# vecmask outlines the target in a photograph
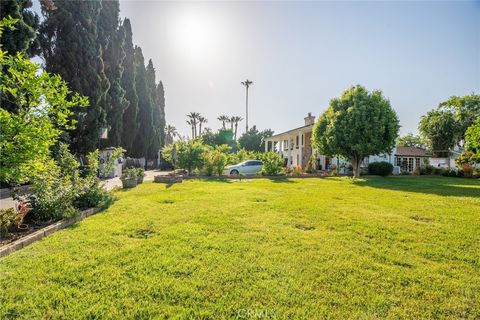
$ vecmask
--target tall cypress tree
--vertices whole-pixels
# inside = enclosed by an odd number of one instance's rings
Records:
[[[110,86],[108,91],[106,107],[106,120],[109,127],[107,146],[120,146],[123,123],[123,114],[129,102],[125,98],[125,90],[121,87],[121,82],[123,70],[123,62],[125,58],[125,54],[123,48],[123,44],[125,36],[124,28],[119,23],[119,16],[120,8],[118,0],[114,1],[103,1],[98,24],[99,41],[102,45],[103,51],[102,55],[106,77],[108,78]]]
[[[152,127],[150,128],[151,134],[151,142],[149,148],[148,154],[150,158],[154,158],[160,148],[160,140],[161,138],[159,134],[160,118],[160,114],[158,106],[158,100],[156,86],[156,82],[155,69],[152,60],[150,59],[146,68],[146,75],[148,91],[152,105]]]
[[[50,2],[42,1],[42,11],[45,17],[41,27],[41,44],[47,72],[60,74],[72,90],[88,97],[90,105],[87,109],[78,107],[74,110],[77,123],[76,129],[70,133],[71,143],[71,150],[77,153],[84,154],[98,147],[101,128],[106,125],[106,99],[109,86],[109,82],[104,72],[101,44],[98,40],[97,24],[101,8],[101,3],[97,1],[78,1],[56,0],[52,6]]]
[[[162,148],[165,144],[165,127],[166,123],[165,116],[165,93],[163,83],[160,81],[157,86],[157,103],[156,108],[158,108],[159,120],[158,124],[157,129],[159,132],[159,140],[160,138],[159,144],[160,142],[159,148]]]
[[[1,20],[9,16],[18,20],[14,26],[14,30],[6,28],[3,32],[0,42],[2,46],[2,50],[6,51],[10,54],[14,54],[18,52],[22,52],[26,54],[30,57],[40,53],[39,41],[36,34],[39,27],[39,16],[33,11],[29,10],[32,6],[32,0],[2,0],[0,3],[0,20]]]
[[[121,85],[125,92],[125,97],[127,101],[127,105],[123,115],[123,126],[121,136],[121,146],[127,150],[127,153],[133,155],[133,147],[138,128],[137,118],[138,110],[138,97],[136,91],[135,60],[134,55],[135,51],[133,46],[131,25],[129,19],[125,19],[122,26],[124,30],[125,36],[123,44],[123,50],[125,54],[125,58],[122,65],[123,69],[123,72],[121,80]]]
[[[138,128],[135,138],[132,151],[134,156],[149,158],[149,154],[148,153],[153,136],[152,127],[153,129],[152,114],[152,104],[148,86],[147,75],[142,51],[140,47],[136,46],[134,55],[135,67],[135,83],[138,100],[138,114],[137,118]]]

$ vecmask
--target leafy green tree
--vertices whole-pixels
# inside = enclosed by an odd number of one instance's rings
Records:
[[[419,125],[419,129],[422,135],[428,140],[430,148],[434,154],[440,157],[444,157],[450,154],[450,150],[457,143],[458,132],[457,123],[453,114],[451,111],[436,110],[432,110],[422,117]]]
[[[4,51],[5,51],[12,55],[21,52],[30,57],[40,53],[39,43],[36,33],[39,27],[39,16],[31,10],[32,4],[32,0],[6,0],[4,1],[0,1],[0,20],[10,17],[16,20],[15,29],[5,29],[0,41],[0,43]]]
[[[356,85],[344,92],[341,97],[332,99],[328,108],[321,116],[314,126],[312,140],[313,145],[320,153],[330,156],[339,156],[349,159],[353,167],[354,177],[360,177],[360,164],[365,157],[376,154],[391,152],[398,134],[399,126],[399,121],[395,112],[392,108],[389,101],[383,96],[382,92],[377,90],[370,92],[362,86]]]
[[[21,54],[10,56],[0,49],[0,63],[5,71],[0,74],[0,91],[4,97],[16,105],[17,109],[13,111],[0,107],[0,180],[12,183],[22,183],[30,180],[35,171],[42,167],[50,157],[51,149],[64,129],[73,129],[75,125],[75,120],[71,118],[73,107],[88,106],[88,99],[70,91],[65,81],[58,75],[53,75],[47,72],[41,72],[40,66],[31,62]],[[7,22],[3,20],[0,24],[0,34]]]
[[[164,147],[162,153],[166,161],[172,162],[173,158],[173,146],[175,146],[176,150],[177,157],[176,162],[176,167],[179,168],[186,169],[190,175],[194,170],[203,168],[204,164],[204,154],[208,151],[208,147],[202,143],[202,141],[198,139],[193,139],[188,141],[179,141],[173,145],[169,145]]]
[[[40,29],[42,50],[46,65],[46,71],[60,75],[69,85],[71,89],[89,98],[90,104],[88,108],[74,107],[74,112],[77,123],[76,130],[70,131],[71,143],[71,148],[74,153],[86,154],[98,147],[101,128],[106,125],[106,101],[109,88],[109,82],[105,74],[102,56],[102,44],[98,37],[97,24],[101,9],[102,3],[98,1],[55,1],[52,5],[52,1],[42,1],[42,11],[45,18]]]
[[[245,133],[240,137],[238,141],[241,148],[251,151],[263,152],[265,149],[265,138],[272,136],[274,132],[269,129],[264,130],[260,132],[254,125]]]
[[[428,145],[427,141],[423,138],[421,136],[412,134],[413,133],[409,133],[405,135],[398,137],[396,142],[397,146],[406,147],[411,147],[426,148]]]
[[[466,131],[465,137],[466,143],[466,149],[476,155],[478,161],[480,162],[480,116],[473,125],[469,127]]]
[[[149,152],[154,133],[153,130],[153,117],[151,97],[149,93],[146,68],[145,67],[143,54],[140,47],[136,46],[135,49],[135,68],[136,80],[135,82],[138,99],[138,115],[137,117],[138,129],[132,151],[134,156],[149,158]]]
[[[129,19],[125,19],[122,26],[124,30],[125,36],[123,44],[123,51],[125,55],[122,66],[123,70],[121,81],[121,85],[125,92],[125,97],[127,101],[127,105],[122,117],[123,121],[121,137],[121,146],[126,149],[128,154],[132,154],[133,147],[138,128],[137,116],[138,114],[138,97],[136,91],[135,60],[134,56],[135,50],[133,46],[132,33],[130,21]]]
[[[468,127],[474,124],[476,120],[480,117],[480,95],[472,94],[471,95],[461,96],[463,97],[456,96],[452,96],[447,100],[439,104],[438,109],[442,111],[448,111],[452,113],[456,124],[455,138],[457,142],[465,138],[465,133]]]

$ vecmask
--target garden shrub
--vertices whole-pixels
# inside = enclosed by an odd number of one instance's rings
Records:
[[[209,151],[204,154],[204,168],[207,175],[210,176],[214,173],[218,175],[222,175],[228,160],[227,155],[223,152],[221,148],[217,148]]]
[[[390,163],[383,161],[381,162],[373,162],[368,165],[368,173],[372,175],[386,176],[390,175],[393,171],[393,165]]]
[[[204,145],[201,139],[195,139],[188,141],[180,141],[172,145],[165,146],[163,149],[163,155],[166,160],[173,163],[173,148],[175,145],[176,151],[176,168],[186,169],[190,175],[195,169],[202,169],[204,165],[204,153],[208,150],[208,146]]]
[[[263,164],[262,175],[266,175],[271,176],[277,175],[281,172],[283,164],[283,160],[282,159],[277,153],[273,152],[266,152],[268,153],[264,153],[262,158]]]
[[[4,237],[8,232],[8,231],[12,226],[17,225],[22,222],[21,221],[21,217],[13,208],[10,208],[6,209],[1,209],[0,212],[0,238]]]
[[[312,154],[307,165],[304,172],[312,174],[316,172],[315,167],[317,160],[316,156],[313,154]]]
[[[79,196],[80,190],[78,185],[73,185],[69,177],[63,176],[59,167],[52,159],[44,163],[44,167],[37,171],[32,182],[33,193],[28,196],[28,199],[32,208],[31,216],[34,220],[47,221],[60,219],[64,217],[70,217],[75,215],[79,212],[73,205],[74,199]]]

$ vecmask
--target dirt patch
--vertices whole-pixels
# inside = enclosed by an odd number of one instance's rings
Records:
[[[155,231],[150,227],[146,227],[148,228],[144,228],[133,230],[129,235],[130,238],[145,239],[152,237],[155,233]]]
[[[308,231],[315,230],[315,227],[314,226],[310,226],[302,224],[297,224],[296,223],[295,228],[305,231]]]
[[[416,215],[415,216],[411,216],[410,219],[421,222],[426,222],[424,223],[432,222],[433,220],[433,219],[425,217],[421,217]]]

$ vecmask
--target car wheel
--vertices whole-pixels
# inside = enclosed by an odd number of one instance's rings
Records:
[[[237,170],[232,170],[230,173],[230,175],[238,175],[239,173],[239,171]]]

